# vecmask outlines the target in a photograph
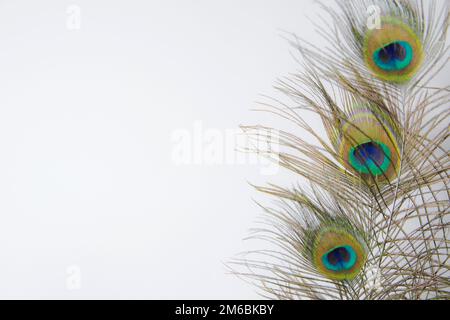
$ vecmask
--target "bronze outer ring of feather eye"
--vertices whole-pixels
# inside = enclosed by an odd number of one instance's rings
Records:
[[[386,81],[401,84],[410,81],[417,72],[421,66],[423,61],[424,55],[422,42],[414,31],[406,24],[402,21],[398,19],[390,17],[383,17],[382,24],[380,29],[369,30],[365,38],[364,45],[364,59],[366,64],[376,77]],[[395,67],[386,69],[379,66],[374,57],[378,52],[380,54],[387,51],[395,52],[403,58],[407,53],[411,55],[406,66],[402,66],[397,71]],[[386,59],[385,55],[381,55],[380,58],[382,60]]]

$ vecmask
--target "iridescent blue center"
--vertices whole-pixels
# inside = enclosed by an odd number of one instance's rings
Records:
[[[383,70],[388,71],[399,71],[404,69],[408,67],[411,63],[414,57],[413,49],[409,43],[404,41],[397,41],[389,44],[379,49],[374,52],[374,60],[377,66]]]
[[[355,170],[361,173],[370,174],[377,176],[385,173],[389,167],[390,163],[391,163],[390,159],[391,153],[389,149],[385,144],[372,141],[369,141],[351,149],[349,156],[350,163]]]
[[[336,247],[326,253],[322,257],[322,261],[324,265],[328,270],[337,272],[342,271],[346,271],[352,269],[355,265],[357,261],[357,256],[355,250],[351,246],[345,245],[347,246],[342,246]]]
[[[367,161],[371,160],[375,165],[380,166],[383,164],[385,157],[384,153],[381,147],[377,144],[373,142],[367,142],[369,143],[362,144],[356,148],[354,152],[356,160],[362,165],[364,165]]]

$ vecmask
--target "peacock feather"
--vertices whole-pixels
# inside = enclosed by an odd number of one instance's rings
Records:
[[[276,131],[279,148],[265,154],[291,172],[298,183],[290,188],[275,185],[255,186],[257,190],[278,200],[275,207],[261,206],[265,213],[258,228],[253,230],[253,237],[267,242],[267,248],[248,252],[230,264],[234,272],[252,281],[265,297],[284,299],[450,299],[449,231],[450,205],[449,175],[450,163],[448,146],[450,110],[448,106],[450,100],[449,87],[435,87],[433,80],[448,60],[448,48],[446,44],[450,5],[436,0],[343,0],[330,7],[320,2],[321,7],[330,18],[317,25],[317,32],[328,41],[330,47],[320,48],[291,34],[288,39],[299,54],[300,71],[278,81],[276,88],[286,99],[267,98],[260,109],[278,115],[294,124],[295,132],[279,131],[259,125],[242,128],[252,138],[271,137]],[[324,132],[315,130],[304,117],[306,113],[317,116],[323,124]],[[377,25],[368,24],[370,7],[378,14]],[[236,265],[245,270],[236,271]]]

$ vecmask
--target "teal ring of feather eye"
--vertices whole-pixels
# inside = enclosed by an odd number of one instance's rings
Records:
[[[335,247],[327,252],[322,257],[322,262],[325,267],[329,270],[334,272],[338,272],[345,271],[352,269],[355,265],[357,261],[357,255],[355,251],[351,246],[346,245],[342,246]]]
[[[380,142],[369,141],[369,142],[364,143],[350,149],[349,156],[349,161],[351,165],[357,172],[365,174],[370,174],[375,176],[379,176],[384,174],[388,169],[391,163],[391,152],[388,146]],[[383,156],[383,160],[382,163],[377,163],[374,160],[375,157],[371,158],[370,153],[363,163],[357,153],[359,149],[369,144],[371,144],[380,148]]]
[[[375,51],[373,57],[375,64],[381,69],[387,71],[400,71],[407,68],[413,60],[414,56],[414,51],[412,47],[408,42],[404,41],[397,41],[389,44]]]

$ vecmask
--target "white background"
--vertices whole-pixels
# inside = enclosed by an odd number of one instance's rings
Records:
[[[204,127],[222,130],[237,128],[241,124],[269,123],[275,126],[283,122],[274,117],[250,111],[261,93],[271,93],[274,80],[298,68],[290,53],[291,48],[281,36],[283,30],[294,32],[309,40],[316,38],[313,27],[305,16],[315,17],[319,10],[310,0],[205,0],[49,1],[0,1],[0,298],[173,298],[234,299],[257,298],[254,288],[226,272],[225,262],[246,248],[243,240],[261,212],[251,199],[259,196],[248,183],[275,181],[296,182],[293,177],[282,173],[274,177],[261,176],[259,165],[176,165],[172,159],[174,131],[182,129],[192,131],[195,121],[200,121]],[[77,5],[81,10],[81,28],[75,31],[67,27],[69,5]],[[72,266],[81,273],[81,287],[73,289],[68,283]]]

